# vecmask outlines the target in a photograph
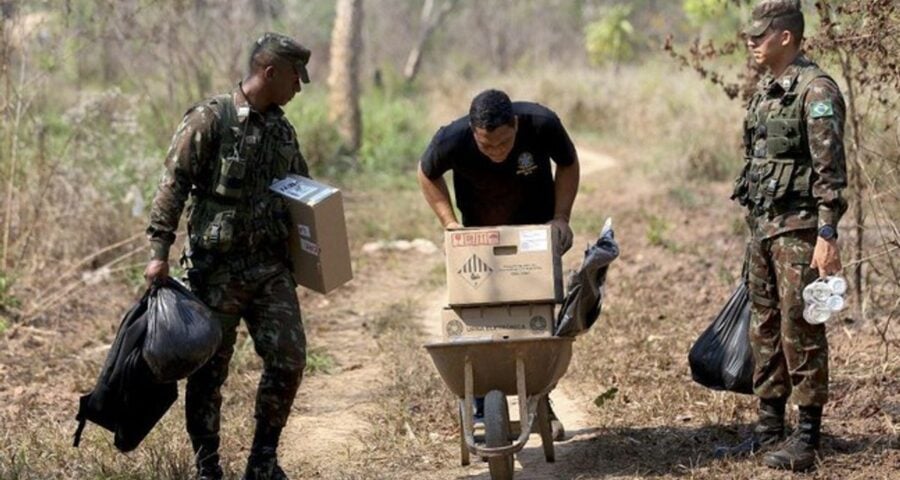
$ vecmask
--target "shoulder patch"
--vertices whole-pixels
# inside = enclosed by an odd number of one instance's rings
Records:
[[[834,115],[834,111],[832,103],[829,99],[824,101],[817,101],[812,103],[810,107],[810,118],[814,119],[819,118],[830,117]]]

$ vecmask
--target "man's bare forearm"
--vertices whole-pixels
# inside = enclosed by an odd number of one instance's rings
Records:
[[[554,183],[555,199],[555,205],[554,218],[569,221],[575,198],[578,190],[580,175],[580,168],[577,158],[572,164],[564,166],[557,166]]]
[[[449,190],[443,177],[433,180],[427,177],[420,167],[418,171],[418,179],[420,187],[427,202],[438,218],[442,226],[446,227],[451,224],[458,223],[450,198]]]

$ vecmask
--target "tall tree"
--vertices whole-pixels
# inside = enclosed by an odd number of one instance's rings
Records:
[[[420,32],[416,44],[414,45],[407,58],[403,73],[405,81],[412,82],[420,70],[422,55],[427,43],[435,29],[439,26],[447,15],[457,5],[457,0],[445,0],[439,8],[435,9],[435,0],[425,0],[421,14],[420,21]]]
[[[328,79],[329,93],[329,118],[335,125],[342,140],[344,153],[355,154],[360,148],[362,130],[359,100],[359,81],[362,44],[361,31],[363,13],[362,8],[362,0],[338,0],[336,8],[336,16],[332,34],[330,54],[330,71]]]

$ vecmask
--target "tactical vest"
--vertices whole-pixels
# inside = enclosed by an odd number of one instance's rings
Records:
[[[272,181],[289,173],[294,145],[290,129],[269,128],[256,134],[248,131],[250,117],[240,123],[231,95],[227,94],[214,97],[203,104],[218,112],[218,151],[210,165],[205,170],[209,183],[198,183],[192,191],[188,227],[191,251],[195,254],[220,254],[235,252],[245,256],[261,250],[271,250],[282,253],[289,230],[289,215],[283,201],[268,188]]]
[[[812,64],[798,69],[789,86],[782,85],[785,92],[772,109],[761,119],[758,107],[768,94],[767,89],[760,89],[752,97],[744,123],[743,139],[745,166],[737,180],[732,198],[749,208],[754,216],[766,214],[770,217],[786,212],[812,209],[817,205],[812,193],[813,166],[805,131],[805,120],[802,113],[805,94],[811,82],[819,77],[831,78],[816,66]]]

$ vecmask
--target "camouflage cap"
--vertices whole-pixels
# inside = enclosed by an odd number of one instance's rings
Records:
[[[268,51],[274,55],[292,63],[296,69],[303,83],[309,83],[310,81],[308,72],[306,66],[309,60],[311,54],[310,50],[306,48],[291,38],[281,34],[268,32],[261,36],[256,42],[256,46],[261,50]]]
[[[779,17],[795,15],[802,15],[800,0],[760,0],[752,11],[751,19],[751,23],[744,29],[744,33],[749,36],[755,36],[762,35],[769,27],[774,19]]]

